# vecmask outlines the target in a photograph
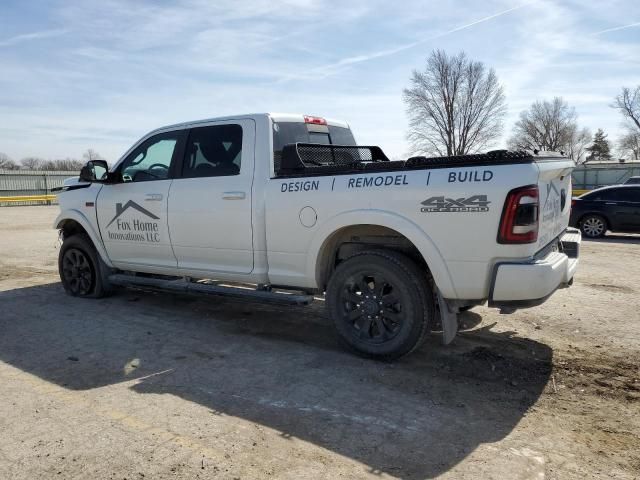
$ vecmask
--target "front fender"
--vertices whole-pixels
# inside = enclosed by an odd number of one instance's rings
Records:
[[[347,211],[333,217],[322,224],[316,232],[310,247],[307,259],[306,272],[307,278],[317,278],[319,256],[323,253],[325,247],[334,233],[343,228],[358,225],[374,225],[388,228],[396,231],[406,237],[420,252],[429,267],[437,287],[445,298],[452,299],[458,298],[449,272],[443,257],[435,244],[426,232],[418,225],[394,212],[374,209]]]
[[[98,253],[107,266],[113,267],[102,242],[100,235],[94,228],[89,220],[81,211],[74,209],[68,209],[60,213],[54,222],[54,229],[61,229],[66,221],[74,221],[81,225],[90,238]]]

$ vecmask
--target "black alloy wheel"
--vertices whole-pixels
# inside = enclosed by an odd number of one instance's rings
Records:
[[[64,238],[58,257],[58,266],[60,278],[65,291],[72,296],[87,298],[100,298],[110,295],[113,291],[113,287],[109,282],[108,277],[112,271],[102,260],[90,238],[85,234],[76,234]]]
[[[62,257],[62,279],[71,294],[77,296],[85,296],[91,293],[95,282],[95,272],[92,263],[84,252],[76,248],[69,248],[64,253]]]
[[[404,294],[380,273],[372,272],[363,272],[349,278],[345,284],[341,295],[343,309],[342,313],[345,320],[354,331],[354,335],[363,341],[376,344],[388,341],[397,335],[403,321],[403,312],[402,303],[409,301]]]

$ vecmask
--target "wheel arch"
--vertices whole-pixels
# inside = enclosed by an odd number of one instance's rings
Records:
[[[314,278],[318,288],[324,289],[332,272],[340,261],[341,249],[346,244],[356,251],[368,248],[384,248],[398,251],[413,258],[431,274],[436,285],[445,298],[458,298],[444,259],[429,235],[413,222],[392,212],[377,210],[358,210],[340,214],[324,224],[317,233],[311,246],[307,269],[309,277]],[[381,242],[376,241],[372,242],[370,237],[385,237],[394,241],[390,243],[383,238]]]
[[[84,214],[76,210],[68,210],[61,213],[56,219],[54,223],[54,227],[62,232],[65,237],[72,235],[83,233],[87,235],[101,258],[107,266],[111,267],[113,266],[107,254],[98,232],[93,227],[90,222]]]

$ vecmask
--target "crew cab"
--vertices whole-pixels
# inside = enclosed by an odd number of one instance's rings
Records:
[[[159,128],[143,137],[109,170],[105,161],[91,161],[57,193],[61,211],[54,224],[64,239],[59,254],[60,277],[65,290],[72,296],[101,298],[119,285],[197,294],[232,295],[239,298],[287,303],[307,303],[322,294],[340,339],[360,354],[391,360],[413,351],[432,329],[442,330],[445,344],[454,338],[460,311],[485,303],[506,313],[541,303],[557,289],[571,284],[578,262],[580,231],[568,228],[573,162],[559,154],[498,151],[481,154],[434,158],[420,157],[390,161],[379,147],[357,145],[347,123],[307,115],[253,114],[190,122]]]

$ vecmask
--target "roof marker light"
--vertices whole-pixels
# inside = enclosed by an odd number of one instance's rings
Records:
[[[327,123],[326,119],[319,117],[304,115],[304,119],[305,123],[319,125],[327,125]]]

